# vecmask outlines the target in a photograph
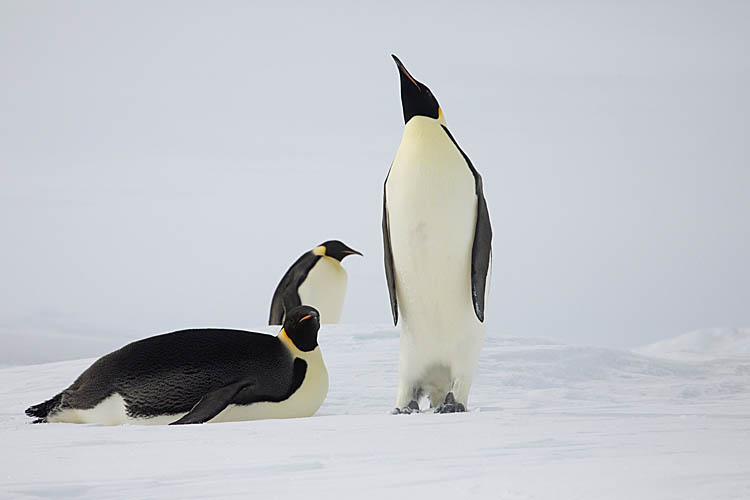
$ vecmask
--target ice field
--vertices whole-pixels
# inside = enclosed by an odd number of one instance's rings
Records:
[[[168,427],[111,427],[64,424],[31,425],[22,410],[64,388],[93,360],[89,359],[8,367],[0,370],[0,439],[2,443],[0,493],[3,498],[185,498],[230,497],[381,498],[412,495],[426,498],[579,499],[744,499],[750,496],[750,329],[697,331],[634,351],[567,345],[544,339],[487,335],[467,414],[390,415],[397,377],[398,331],[388,327],[357,325],[324,325],[319,339],[332,381],[328,398],[316,416],[305,419]]]

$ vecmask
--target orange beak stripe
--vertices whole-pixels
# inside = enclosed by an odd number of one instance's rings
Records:
[[[300,323],[308,319],[313,317],[313,315],[306,315],[297,322]]]
[[[404,73],[415,86],[421,91],[421,90],[418,83],[416,81],[410,74],[406,69],[405,67],[401,66],[401,70],[402,69]]]

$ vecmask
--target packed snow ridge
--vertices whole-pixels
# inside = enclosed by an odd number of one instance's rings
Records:
[[[636,350],[638,352],[650,356],[674,359],[690,360],[740,357],[750,355],[750,328],[715,328],[694,331],[676,337],[651,344]]]

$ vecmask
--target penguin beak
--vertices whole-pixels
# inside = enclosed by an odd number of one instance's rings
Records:
[[[298,321],[298,323],[302,323],[304,321],[313,317],[313,315],[307,315],[303,317]]]
[[[398,68],[402,75],[404,75],[411,83],[415,85],[419,92],[423,91],[422,90],[420,84],[413,78],[400,60],[395,54],[391,54],[393,59],[396,63]]]
[[[363,256],[363,254],[355,250],[351,249],[352,250],[344,250],[343,253],[347,255],[354,254],[358,255]]]

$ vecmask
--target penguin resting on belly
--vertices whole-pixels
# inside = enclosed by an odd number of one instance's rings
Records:
[[[49,400],[26,409],[26,414],[37,419],[34,423],[61,422],[111,425],[126,424],[186,424],[311,416],[318,410],[327,395],[328,376],[318,344],[319,314],[313,307],[300,306],[289,312],[279,336],[238,330],[218,329],[193,329],[159,335],[134,342],[97,360],[66,389]]]
[[[393,56],[398,68],[405,127],[401,142],[384,184],[382,229],[383,234],[385,269],[394,324],[398,323],[400,311],[402,321],[398,388],[395,413],[418,413],[420,399],[425,395],[437,413],[465,411],[476,365],[484,336],[485,307],[490,273],[492,231],[481,176],[448,130],[442,110],[429,88],[412,77],[398,58]]]

